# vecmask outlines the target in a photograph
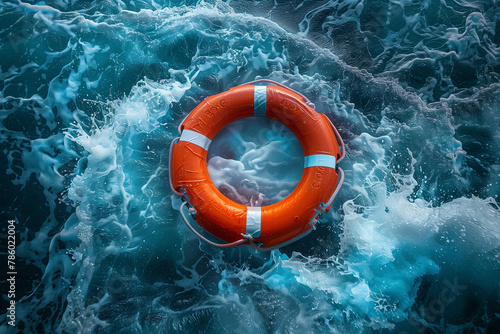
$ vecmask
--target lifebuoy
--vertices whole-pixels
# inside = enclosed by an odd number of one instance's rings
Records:
[[[260,243],[265,247],[276,247],[302,236],[312,228],[320,215],[329,210],[339,184],[339,170],[336,165],[343,153],[336,138],[338,134],[328,118],[307,105],[302,96],[282,86],[246,84],[207,98],[192,111],[179,126],[180,137],[172,141],[170,163],[170,182],[175,193],[181,196],[192,206],[191,210],[197,224],[212,235],[233,245],[248,243]],[[207,170],[207,150],[214,137],[223,127],[236,120],[254,116],[268,117],[277,120],[286,126],[296,135],[302,146],[305,160],[304,171],[298,185],[291,194],[278,203],[261,207],[248,207],[226,198],[212,183]]]

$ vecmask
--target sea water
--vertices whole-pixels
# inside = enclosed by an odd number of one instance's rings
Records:
[[[304,155],[302,147],[298,139],[290,129],[280,122],[269,118],[261,117],[246,117],[233,122],[222,129],[214,138],[207,152],[207,168],[210,178],[219,191],[231,200],[244,205],[261,207],[279,202],[291,194],[298,184],[303,173]]]
[[[232,1],[7,0],[0,3],[0,134],[2,238],[2,333],[442,333],[494,333],[500,329],[499,281],[500,277],[500,83],[500,12],[497,1],[428,0]],[[246,246],[221,250],[198,240],[180,219],[169,183],[169,147],[183,118],[207,97],[260,77],[277,81],[305,94],[337,127],[346,144],[347,155],[341,163],[347,178],[330,210],[308,236],[280,250],[260,252]],[[301,171],[289,168],[302,158],[300,148],[283,139],[279,125],[267,123],[252,128],[264,129],[259,138],[241,124],[231,125],[224,135],[230,147],[213,146],[208,164],[219,184],[228,183],[223,165],[241,164],[236,185],[256,192],[240,200],[259,206],[264,199],[279,201],[300,177]],[[8,295],[7,236],[11,228],[16,232],[14,297]],[[15,300],[15,322],[8,317],[9,301]],[[273,168],[291,172],[287,175],[273,175]],[[263,196],[259,182],[270,182]]]

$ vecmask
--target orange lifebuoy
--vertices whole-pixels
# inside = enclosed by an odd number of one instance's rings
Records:
[[[187,199],[194,210],[196,223],[214,236],[229,243],[236,243],[243,238],[249,242],[257,242],[267,247],[275,247],[305,234],[317,220],[318,216],[329,209],[339,181],[339,175],[336,164],[342,155],[333,127],[327,117],[308,106],[300,95],[281,86],[267,85],[268,86],[246,84],[207,98],[187,116],[179,127],[181,136],[172,142],[170,162],[170,174],[172,190]],[[236,120],[254,116],[269,117],[282,123],[290,129],[300,141],[305,157],[304,171],[298,185],[291,194],[281,201],[272,205],[260,207],[248,207],[228,199],[215,187],[208,174],[206,161],[208,147],[215,136],[223,127]]]

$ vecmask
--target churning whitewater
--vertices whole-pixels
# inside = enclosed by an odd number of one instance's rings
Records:
[[[8,0],[0,3],[0,134],[2,239],[15,229],[15,297],[9,296],[8,245],[3,241],[1,333],[494,333],[500,329],[500,23],[498,1],[427,0],[223,1],[118,1]],[[275,80],[307,96],[337,127],[346,144],[346,158],[340,163],[347,177],[329,213],[322,216],[315,231],[295,243],[267,253],[245,246],[222,250],[199,240],[183,223],[169,183],[169,146],[185,116],[207,97],[260,78]],[[302,175],[303,153],[298,139],[278,122],[255,120],[250,123],[237,122],[224,129],[210,146],[207,167],[214,182],[225,195],[248,205],[279,202],[294,190]],[[15,301],[14,321],[7,308]]]

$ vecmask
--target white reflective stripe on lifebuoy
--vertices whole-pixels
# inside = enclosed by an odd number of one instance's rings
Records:
[[[208,150],[208,148],[211,142],[211,140],[205,136],[197,132],[189,130],[183,130],[180,137],[179,141],[184,141],[192,143],[198,146],[199,146],[205,150]]]
[[[321,154],[317,154],[315,155],[305,156],[304,163],[304,168],[311,167],[325,167],[336,168],[336,157],[332,155]]]
[[[246,229],[246,233],[254,238],[256,238],[260,236],[261,232],[261,207],[247,207]]]
[[[267,90],[267,86],[254,86],[254,116],[261,116],[266,117],[267,93],[266,90]]]

